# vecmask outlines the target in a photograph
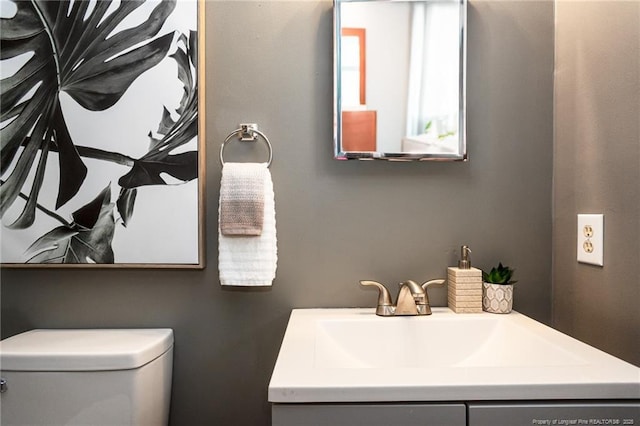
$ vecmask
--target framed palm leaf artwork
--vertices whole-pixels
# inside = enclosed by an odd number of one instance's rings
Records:
[[[0,257],[3,267],[154,267],[203,268],[204,228],[204,69],[204,1],[198,0],[0,0],[0,103],[1,172],[0,177],[1,248]]]

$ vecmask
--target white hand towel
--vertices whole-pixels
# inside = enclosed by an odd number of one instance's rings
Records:
[[[277,262],[277,248],[274,195],[272,179],[266,163],[225,163],[223,167],[223,176],[230,174],[246,172],[247,169],[260,167],[265,169],[264,184],[264,212],[262,230],[260,236],[231,236],[223,235],[220,228],[220,208],[218,229],[219,239],[219,273],[221,285],[238,286],[266,286],[271,285],[275,277]],[[221,186],[221,195],[223,190]]]

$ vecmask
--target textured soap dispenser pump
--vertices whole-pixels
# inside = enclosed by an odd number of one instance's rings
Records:
[[[469,257],[471,251],[468,246],[462,246],[461,249],[460,259],[457,267],[449,267],[447,271],[448,285],[448,307],[457,313],[482,313],[482,270],[471,267],[471,263]]]

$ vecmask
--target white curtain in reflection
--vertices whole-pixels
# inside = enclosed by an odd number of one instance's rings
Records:
[[[428,122],[433,122],[430,130],[442,134],[457,128],[459,81],[459,50],[460,46],[459,15],[459,2],[416,2],[412,4],[411,40],[406,135],[417,135],[426,133],[425,128]]]

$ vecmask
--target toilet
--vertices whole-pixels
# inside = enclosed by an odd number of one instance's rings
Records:
[[[172,329],[106,329],[64,330],[36,329],[0,341],[0,416],[3,426],[16,425],[139,425],[160,426],[168,423],[172,377],[173,333]]]

